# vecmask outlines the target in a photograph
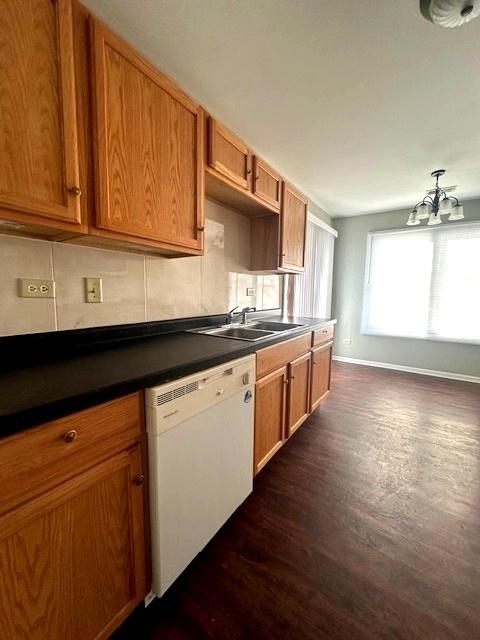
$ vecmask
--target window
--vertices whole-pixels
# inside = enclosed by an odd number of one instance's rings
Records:
[[[329,318],[331,314],[331,300],[334,250],[334,241],[338,232],[309,213],[307,223],[305,254],[305,269],[304,274],[295,276],[293,309],[294,315],[308,317]]]
[[[368,234],[367,260],[362,323],[362,333],[480,343],[480,223],[464,223],[460,225],[431,229],[393,231]]]

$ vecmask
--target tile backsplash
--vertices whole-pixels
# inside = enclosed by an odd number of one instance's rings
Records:
[[[259,276],[249,272],[249,219],[206,200],[206,247],[204,256],[174,259],[146,256],[116,251],[88,248],[61,243],[4,236],[0,236],[0,335],[7,335],[169,319],[226,312],[235,306],[253,306],[263,310],[280,306],[281,286],[281,275]],[[31,299],[18,297],[18,278],[54,279],[56,283],[56,299]],[[85,302],[84,277],[100,277],[103,282],[103,303],[91,304]],[[247,288],[253,289],[253,295],[247,295]]]

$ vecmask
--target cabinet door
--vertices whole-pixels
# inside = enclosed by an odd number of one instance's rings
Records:
[[[309,352],[304,355],[289,363],[289,382],[288,407],[287,435],[291,436],[308,417],[310,412],[310,362],[311,356]]]
[[[281,176],[256,155],[253,159],[253,193],[276,210],[280,211],[281,193]]]
[[[96,137],[97,205],[96,226],[111,232],[157,241],[174,249],[201,249],[203,245],[203,112],[193,101],[131,47],[93,17],[91,21],[94,73],[94,90]]]
[[[287,372],[287,367],[283,367],[256,382],[255,409],[254,469],[256,474],[263,467],[283,444],[285,437],[285,427]]]
[[[71,0],[3,0],[1,4],[0,43],[0,108],[1,116],[0,139],[0,208],[31,214],[29,221],[43,223],[42,218],[80,224],[80,203],[74,85]]]
[[[251,179],[251,155],[247,146],[231,132],[214,119],[210,117],[208,119],[208,162],[211,167],[234,183],[236,185],[246,190],[250,191]]]
[[[286,270],[300,272],[304,270],[305,235],[306,231],[307,208],[308,200],[291,186],[284,182],[283,185],[281,221],[280,262],[280,267]]]
[[[99,464],[88,471],[0,517],[0,564],[2,568],[0,598],[0,627],[5,638],[37,640],[83,640],[107,638],[119,624],[146,594],[144,525],[140,451],[138,445]]]
[[[330,389],[331,368],[332,342],[327,344],[312,350],[312,364],[311,387],[311,397],[310,412],[317,408],[323,398]]]

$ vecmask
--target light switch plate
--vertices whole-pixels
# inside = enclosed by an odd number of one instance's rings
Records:
[[[85,277],[85,301],[88,303],[99,303],[103,302],[102,278]]]
[[[22,279],[18,279],[18,296],[26,298],[55,298],[55,280],[31,279],[20,278]]]

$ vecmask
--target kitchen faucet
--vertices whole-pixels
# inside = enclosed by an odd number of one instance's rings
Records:
[[[252,311],[256,311],[256,307],[246,307],[241,310],[242,311],[236,312],[237,306],[230,310],[227,315],[226,324],[231,324],[236,316],[242,316],[241,324],[247,324],[247,313]]]

